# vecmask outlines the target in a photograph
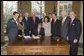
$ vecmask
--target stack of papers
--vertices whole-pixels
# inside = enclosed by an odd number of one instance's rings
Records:
[[[41,37],[37,36],[32,35],[32,38],[35,39],[41,39],[39,38]]]
[[[27,39],[31,38],[31,36],[24,36],[25,39]]]
[[[30,38],[37,39],[41,39],[39,38],[41,37],[32,35],[32,37],[30,36],[24,36],[25,39],[32,39]]]

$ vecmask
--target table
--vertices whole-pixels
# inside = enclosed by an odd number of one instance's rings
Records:
[[[41,38],[40,42],[38,40],[32,39],[31,41],[26,41],[23,39],[23,40],[19,40],[17,42],[13,43],[12,44],[10,43],[8,44],[8,46],[7,46],[7,53],[8,55],[69,55],[70,45],[66,41],[62,40],[58,42],[57,41],[51,41],[52,40],[51,37],[43,37]],[[50,43],[49,44],[47,40],[44,39],[47,38],[48,39],[49,38],[51,40],[49,41]],[[45,41],[44,40],[45,40]],[[47,42],[46,42],[47,41]],[[46,43],[46,44],[45,43]],[[48,44],[47,43],[48,43]]]

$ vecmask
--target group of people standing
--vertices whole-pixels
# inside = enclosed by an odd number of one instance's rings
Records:
[[[61,12],[61,16],[58,20],[57,15],[58,14],[53,13],[49,13],[49,16],[46,16],[46,15],[42,18],[44,19],[39,19],[39,17],[37,17],[35,13],[32,13],[30,17],[29,18],[29,14],[28,12],[24,13],[24,16],[20,15],[18,12],[14,12],[13,14],[13,18],[9,19],[8,23],[7,24],[7,29],[6,27],[8,36],[9,39],[9,42],[13,42],[15,41],[17,36],[19,36],[19,37],[23,35],[27,35],[25,36],[30,35],[30,36],[34,35],[36,36],[38,35],[51,36],[51,39],[56,39],[56,37],[61,38],[69,42],[71,46],[70,49],[70,54],[73,55],[77,55],[78,47],[79,40],[81,32],[81,27],[82,29],[80,20],[76,18],[76,13],[73,11],[72,10],[69,14],[65,11],[63,11]],[[40,27],[40,31],[39,29]]]

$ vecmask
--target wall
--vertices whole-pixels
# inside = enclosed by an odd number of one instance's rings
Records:
[[[80,20],[82,24],[82,31],[80,39],[80,41],[78,42],[83,43],[83,1],[81,1],[81,5],[80,8],[81,6],[80,11]]]
[[[21,3],[22,8],[21,6],[22,9],[23,14],[24,12],[28,12],[31,13],[31,1],[23,1],[19,1],[18,4],[18,11],[20,11],[20,2],[21,2]]]
[[[45,1],[45,11],[47,14],[48,16],[48,13],[52,12],[52,11],[54,7],[54,2],[55,4],[56,10],[57,8],[57,1]]]
[[[76,12],[77,16],[77,18],[80,18],[80,13],[81,1],[73,1],[72,4],[72,10]]]
[[[21,6],[22,4],[22,9],[24,13],[26,11],[30,13],[31,13],[31,1],[19,1],[18,4],[18,11],[20,11],[20,2],[22,2],[22,3]],[[57,1],[45,1],[45,11],[47,14],[51,12],[52,12],[52,11],[54,7],[54,6],[53,6],[55,2],[55,7],[57,8]]]
[[[22,2],[22,5],[21,3],[23,12],[27,12],[31,13],[31,1],[19,1],[18,4],[18,11],[21,11],[19,10],[20,8],[20,2]],[[54,2],[55,4],[56,10],[57,8],[57,1],[45,1],[45,11],[47,14],[51,12],[52,12],[52,11],[54,7]],[[76,12],[78,18],[80,18],[80,8],[81,2],[79,1],[73,1],[72,4],[72,10]]]
[[[4,24],[3,26],[4,22],[3,13],[3,2],[1,0],[1,43],[4,43],[4,26],[3,28]]]

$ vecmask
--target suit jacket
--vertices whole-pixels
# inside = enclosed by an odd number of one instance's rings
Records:
[[[61,22],[61,37],[63,37],[63,39],[67,40],[68,26],[70,21],[70,19],[71,18],[67,17],[66,18],[63,24],[62,23],[62,19]]]
[[[14,41],[16,38],[18,34],[18,28],[16,23],[14,19],[12,18],[11,20],[10,18],[7,24],[7,28],[6,29],[9,40],[10,41]]]
[[[35,35],[38,35],[38,30],[39,18],[37,17],[35,17],[35,23],[32,16],[31,18],[30,16],[31,22],[31,33]]]
[[[30,34],[29,31],[31,31],[31,21],[30,17],[27,17],[27,21],[24,16],[22,21],[24,22],[24,31],[25,35],[29,35]]]
[[[45,36],[45,31],[43,27],[41,27],[40,30],[39,35],[44,36]]]
[[[57,19],[55,22],[52,20],[51,25],[51,29],[52,37],[54,37],[59,36],[60,38],[61,30],[61,21]]]
[[[72,23],[69,23],[68,34],[69,39],[70,43],[74,43],[73,42],[74,39],[78,39],[79,42],[79,40],[82,28],[80,20],[79,20],[75,18]]]
[[[24,29],[24,25],[23,22],[19,22],[18,25],[18,35],[22,35]]]

